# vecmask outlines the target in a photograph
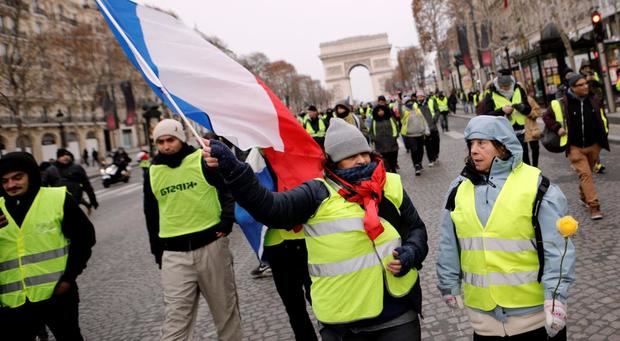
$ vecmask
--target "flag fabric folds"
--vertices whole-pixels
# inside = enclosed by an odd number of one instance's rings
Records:
[[[322,175],[323,152],[318,145],[301,126],[287,108],[265,84],[237,62],[204,39],[200,33],[189,27],[169,13],[128,0],[96,0],[100,10],[129,59],[142,74],[145,80],[170,109],[182,112],[185,116],[221,136],[225,137],[243,150],[255,147],[261,147],[274,173],[278,191],[289,189],[305,181]],[[168,6],[174,8],[174,2],[170,2]]]

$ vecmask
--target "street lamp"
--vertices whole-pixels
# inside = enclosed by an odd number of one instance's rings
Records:
[[[504,49],[506,56],[506,58],[508,69],[512,71],[512,67],[511,64],[509,51],[508,44],[509,37],[506,35],[504,35],[499,39],[505,43],[505,47]]]
[[[57,120],[59,124],[60,135],[61,143],[61,148],[66,148],[66,140],[63,122],[64,120],[64,114],[59,108],[56,115]]]

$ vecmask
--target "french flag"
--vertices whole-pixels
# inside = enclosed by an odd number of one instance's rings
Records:
[[[258,147],[263,148],[263,152],[276,177],[277,191],[290,189],[305,181],[322,175],[323,152],[318,145],[301,126],[287,108],[264,83],[241,65],[204,39],[199,33],[164,11],[128,0],[96,0],[100,10],[127,56],[153,90],[171,110],[183,115],[221,136],[225,137],[242,150]],[[166,4],[174,10],[174,1]]]

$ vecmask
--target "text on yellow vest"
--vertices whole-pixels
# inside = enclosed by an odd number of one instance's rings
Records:
[[[221,207],[216,188],[209,184],[204,177],[202,169],[202,150],[196,150],[184,158],[180,166],[173,168],[163,165],[151,165],[150,170],[150,182],[153,193],[157,199],[159,211],[159,237],[164,238],[175,237],[205,230],[219,224],[221,215]]]

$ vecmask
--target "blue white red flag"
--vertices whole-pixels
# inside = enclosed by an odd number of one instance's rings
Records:
[[[264,83],[241,65],[204,39],[199,33],[168,13],[130,0],[96,0],[103,15],[131,62],[142,74],[146,81],[167,106],[177,113],[182,114],[219,135],[225,137],[243,150],[255,147],[261,147],[275,175],[278,191],[289,189],[307,180],[321,176],[323,156],[321,149],[297,121],[287,108]],[[165,4],[174,11],[174,1]]]

